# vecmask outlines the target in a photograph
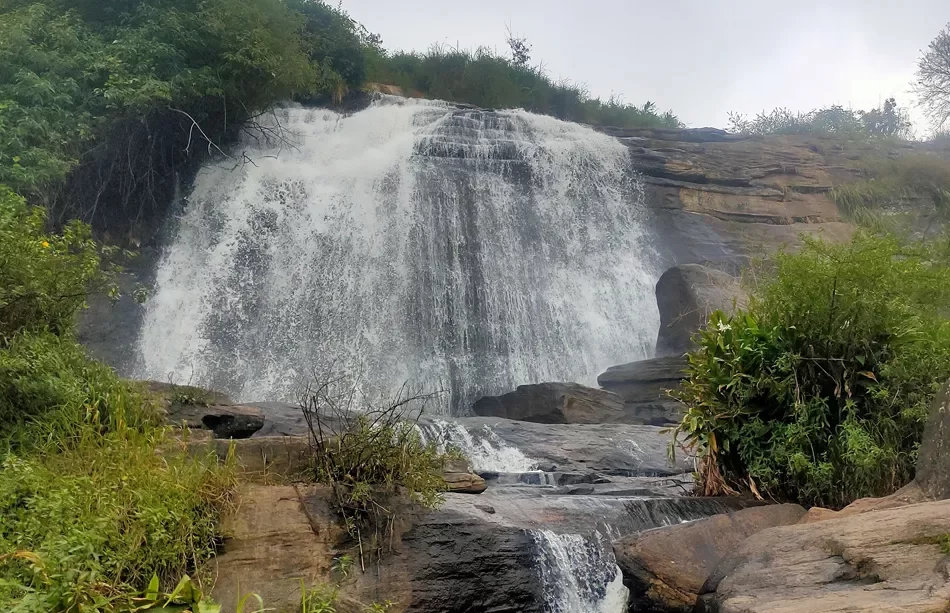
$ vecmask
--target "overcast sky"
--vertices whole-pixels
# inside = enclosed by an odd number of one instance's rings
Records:
[[[551,76],[585,83],[595,96],[622,95],[627,102],[655,101],[661,109],[671,109],[690,126],[726,127],[728,110],[749,114],[783,105],[799,112],[836,103],[865,110],[894,95],[902,106],[911,104],[910,84],[920,52],[950,19],[950,0],[478,0],[462,2],[445,0],[340,0],[351,16],[382,36],[386,48],[423,50],[436,41],[470,49],[483,44],[504,52],[506,24],[533,44],[532,62],[542,61]],[[923,124],[919,111],[913,110],[914,118]]]

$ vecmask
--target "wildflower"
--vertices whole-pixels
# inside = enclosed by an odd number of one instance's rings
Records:
[[[49,248],[50,246],[49,242],[44,240],[44,241],[41,242],[42,247],[45,248]]]

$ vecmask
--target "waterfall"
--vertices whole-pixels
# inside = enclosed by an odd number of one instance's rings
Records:
[[[617,565],[609,542],[598,533],[590,537],[577,534],[559,534],[546,530],[532,532],[539,552],[539,570],[547,613],[621,613],[625,612],[629,592],[623,584],[621,571]]]
[[[567,380],[590,383],[608,366],[649,356],[659,322],[652,290],[656,275],[645,227],[642,186],[631,171],[627,149],[612,138],[583,126],[525,112],[461,109],[444,103],[384,98],[352,116],[314,108],[282,107],[266,120],[267,133],[250,130],[230,159],[222,158],[199,172],[160,264],[138,343],[137,377],[217,388],[238,400],[295,400],[303,384],[325,372],[344,373],[375,393],[388,393],[406,381],[446,391],[443,411],[463,412],[478,395],[506,392],[522,383]]]
[[[453,447],[461,452],[469,462],[475,472],[523,473],[537,470],[538,462],[528,457],[517,448],[509,445],[499,437],[489,426],[485,425],[473,435],[459,423],[437,419],[421,426],[423,440],[435,442],[443,453]]]

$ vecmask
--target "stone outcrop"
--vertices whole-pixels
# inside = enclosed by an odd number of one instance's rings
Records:
[[[623,423],[625,416],[622,400],[614,394],[574,383],[543,383],[519,386],[515,391],[499,396],[488,396],[480,398],[472,405],[474,415],[540,423],[564,424]]]
[[[479,436],[486,433],[486,426],[490,435],[488,442],[495,441],[495,454],[523,453],[525,462],[548,472],[591,473],[607,476],[672,476],[690,472],[692,468],[680,453],[674,465],[668,459],[669,434],[660,427],[622,424],[543,424],[494,418],[474,417],[452,420],[473,435]],[[476,470],[486,470],[479,467],[473,459]],[[420,425],[427,426],[423,420]]]
[[[216,438],[229,439],[247,439],[264,427],[264,412],[256,407],[233,404],[224,394],[200,388],[155,382],[144,382],[146,389],[156,400],[166,422],[173,426],[190,428],[196,430],[210,430]]]
[[[837,207],[829,196],[832,186],[856,177],[845,165],[846,152],[833,140],[807,136],[751,137],[731,134],[712,128],[693,129],[621,128],[597,127],[599,131],[615,136],[629,148],[633,167],[639,172],[645,187],[645,202],[655,213],[655,233],[662,238],[661,251],[667,266],[688,262],[708,261],[737,266],[753,253],[797,245],[800,233],[819,233],[832,240],[843,240],[850,236],[853,226],[843,220]]]
[[[950,383],[944,385],[931,405],[918,456],[915,481],[925,495],[935,499],[950,499]]]
[[[749,299],[740,286],[738,279],[722,271],[697,264],[685,264],[670,268],[661,276],[656,285],[656,298],[661,320],[656,345],[656,356],[679,356],[693,349],[692,336],[706,325],[710,314],[718,309],[730,314],[735,307],[743,308]]]
[[[721,560],[751,535],[764,529],[799,522],[806,510],[798,505],[787,504],[754,507],[727,514],[717,515],[693,522],[649,530],[615,543],[614,548],[626,584],[631,590],[631,596],[637,603],[637,612],[672,611],[687,613],[691,611],[707,577]]]
[[[950,501],[939,501],[849,515],[824,521],[767,529],[750,537],[731,555],[725,558],[707,580],[696,608],[700,613],[742,613],[885,612],[920,613],[941,612],[950,609],[950,562],[940,544],[950,531]]]
[[[681,355],[649,359],[611,367],[597,378],[598,384],[604,389],[617,395],[623,399],[627,422],[654,425],[668,425],[678,422],[683,412],[683,406],[668,395],[667,390],[677,389],[686,377],[685,370],[687,362],[684,356]]]

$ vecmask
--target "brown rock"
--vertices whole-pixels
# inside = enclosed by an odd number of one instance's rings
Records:
[[[938,542],[950,532],[950,501],[940,501],[847,515],[824,521],[766,529],[748,538],[737,550],[722,561],[706,582],[696,610],[709,613],[811,613],[815,612],[934,613],[946,611],[950,605],[950,565]]]
[[[489,396],[481,398],[475,402],[472,408],[477,416],[498,417],[512,420],[554,424],[581,424],[622,423],[625,417],[623,401],[613,393],[572,383],[543,383],[519,386],[515,391],[499,396]]]
[[[718,309],[730,314],[735,307],[743,308],[749,299],[740,286],[738,279],[724,272],[697,264],[686,264],[671,268],[662,275],[656,285],[656,297],[661,320],[656,346],[656,356],[679,356],[693,349],[692,336],[706,325],[710,314]]]
[[[767,528],[795,523],[806,513],[799,505],[785,504],[754,507],[689,523],[670,526],[647,531],[615,543],[615,550],[618,563],[624,574],[625,584],[631,588],[631,598],[645,610],[672,611],[691,611],[707,577],[723,557],[732,551],[748,536]]]
[[[687,359],[681,355],[654,358],[611,367],[597,378],[598,384],[603,388],[620,396],[624,401],[625,423],[638,423],[650,425],[667,425],[679,422],[684,410],[683,405],[669,396],[666,390],[677,389],[686,377]]]
[[[329,574],[333,553],[330,539],[333,532],[325,529],[319,533],[314,530],[297,490],[292,486],[253,486],[248,486],[240,493],[236,512],[227,522],[225,529],[229,536],[225,541],[222,552],[212,561],[212,572],[216,579],[212,596],[222,605],[222,611],[236,611],[238,601],[247,594],[259,594],[268,608],[277,611],[299,611],[302,584],[308,588],[325,582]]]
[[[915,481],[926,496],[941,500],[950,498],[950,383],[944,385],[932,403],[924,431],[918,456]]]

